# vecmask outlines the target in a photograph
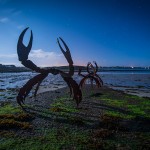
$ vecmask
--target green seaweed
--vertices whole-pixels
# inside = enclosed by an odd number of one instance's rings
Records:
[[[141,116],[150,118],[149,112],[150,110],[150,100],[148,98],[144,98],[133,95],[126,94],[123,96],[122,94],[121,98],[115,95],[119,95],[115,92],[117,91],[112,91],[114,92],[106,93],[103,95],[96,98],[97,100],[101,100],[105,104],[109,106],[114,106],[112,107],[120,108],[124,110],[129,110],[127,111],[131,112],[131,113],[127,115],[122,113],[117,112],[117,108],[116,111],[107,111],[106,109],[106,113],[115,116],[122,116],[122,118],[133,118],[137,116]]]
[[[29,149],[33,150],[38,149],[50,150],[49,149],[53,150],[62,149],[72,149],[73,147],[76,149],[83,149],[87,148],[87,144],[89,140],[89,137],[87,132],[79,131],[73,131],[63,128],[64,129],[59,129],[45,130],[45,135],[37,137],[31,138],[4,138],[0,141],[1,143],[0,149],[11,149],[13,146],[13,149],[19,149],[24,150]]]
[[[111,106],[124,107],[126,105],[126,101],[122,100],[110,99],[111,98],[106,98],[101,100],[105,101],[107,104],[113,105]]]
[[[105,114],[108,115],[116,117],[119,117],[123,119],[131,119],[135,118],[135,115],[133,115],[121,113],[117,111],[111,111],[107,110],[106,109]]]
[[[0,107],[0,114],[10,114],[21,113],[22,111],[20,107],[13,106],[12,104],[7,104],[5,105]]]

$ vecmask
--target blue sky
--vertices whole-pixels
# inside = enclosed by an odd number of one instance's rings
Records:
[[[150,0],[28,0],[24,1],[18,0],[0,0],[0,63],[5,64],[14,64],[17,66],[21,66],[21,64],[18,60],[17,55],[16,48],[18,37],[24,28],[31,27],[25,36],[24,43],[27,44],[30,36],[30,30],[33,30],[33,44],[29,59],[39,66],[49,66],[68,65],[56,42],[57,37],[62,37],[69,47],[72,55],[73,59],[75,65],[85,65],[90,61],[96,61],[101,66],[150,66]]]

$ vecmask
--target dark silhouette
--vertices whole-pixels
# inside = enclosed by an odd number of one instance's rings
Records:
[[[69,87],[70,91],[70,96],[71,96],[73,92],[73,99],[75,99],[76,100],[77,108],[82,99],[82,93],[79,86],[76,82],[72,77],[74,74],[74,69],[73,62],[70,51],[68,47],[61,37],[57,38],[57,41],[60,48],[65,57],[69,64],[69,72],[67,73],[57,69],[53,68],[47,69],[43,69],[39,67],[38,67],[30,60],[28,60],[28,56],[31,50],[32,46],[33,38],[33,34],[31,30],[31,34],[30,39],[28,46],[25,46],[23,43],[23,39],[24,35],[28,29],[29,28],[27,28],[23,30],[23,31],[20,35],[18,41],[17,48],[18,58],[24,66],[39,73],[40,73],[28,81],[20,90],[18,94],[17,99],[18,104],[22,107],[22,102],[24,105],[24,101],[26,97],[29,93],[35,84],[37,84],[36,91],[35,89],[34,97],[36,97],[37,92],[42,81],[47,77],[49,73],[52,73],[54,75],[60,74]],[[67,51],[64,51],[59,41],[59,38],[63,44],[66,50]]]
[[[96,62],[94,61],[93,63],[95,64],[95,68],[90,61],[89,63],[88,61],[87,68],[87,70],[88,74],[86,75],[81,74],[81,68],[79,68],[78,76],[79,75],[83,77],[83,78],[80,82],[79,87],[82,87],[86,80],[89,79],[90,79],[92,87],[93,87],[93,81],[95,81],[96,85],[99,87],[103,85],[103,82],[99,75],[96,74],[98,70],[98,66]],[[90,70],[91,69],[93,70]]]

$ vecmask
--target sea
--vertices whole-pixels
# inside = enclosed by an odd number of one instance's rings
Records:
[[[122,71],[110,71],[98,72],[97,74],[100,76],[104,83],[104,86],[107,86],[114,89],[123,91],[130,94],[137,95],[143,97],[150,97],[150,71],[124,71],[120,70]],[[20,88],[30,79],[34,77],[38,73],[28,72],[21,72],[19,73],[0,73],[0,101],[13,100],[11,101],[15,100]],[[49,74],[47,78],[45,78],[40,86],[38,93],[43,93],[43,92],[55,90],[59,88],[67,87],[66,83],[63,80],[60,75],[55,75]],[[76,72],[73,77],[77,82],[78,83],[81,81],[82,77],[80,77]],[[32,96],[34,92],[34,87],[33,89],[28,96]],[[89,82],[88,80],[86,84],[90,84],[90,80]],[[82,74],[86,74],[86,72]]]

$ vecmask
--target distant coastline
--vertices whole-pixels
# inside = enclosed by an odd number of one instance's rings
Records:
[[[101,72],[114,71],[118,72],[119,70],[119,72],[126,71],[143,71],[150,72],[150,66],[148,67],[126,67],[118,66],[115,66],[111,67],[99,67],[99,70],[97,71]],[[32,70],[25,67],[17,67],[14,65],[4,65],[0,64],[0,73],[15,72],[31,72]],[[68,66],[55,66],[53,67],[43,67],[46,68],[54,68],[59,69],[64,71],[68,71],[69,70]],[[75,70],[75,72],[79,72],[78,71],[80,67],[84,73],[86,70],[86,66],[74,66]]]

